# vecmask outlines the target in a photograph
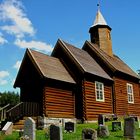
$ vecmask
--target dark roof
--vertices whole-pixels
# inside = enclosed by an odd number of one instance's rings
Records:
[[[107,79],[112,80],[112,79],[100,66],[87,52],[81,49],[77,48],[76,47],[61,40],[60,40],[63,45],[64,48],[65,46],[65,48],[71,55],[76,62],[82,70],[83,71],[97,76]]]
[[[62,81],[70,83],[75,83],[75,82],[68,72],[65,68],[61,62],[58,58],[52,57],[47,55],[33,50],[29,50],[29,52],[31,55],[33,59],[39,70],[40,70],[44,77],[51,79],[59,80]]]
[[[116,55],[112,55],[114,56],[112,57],[107,54],[96,45],[88,41],[86,41],[86,45],[87,43],[88,45],[92,51],[96,52],[97,53],[99,57],[101,57],[106,64],[112,69],[115,71],[118,71],[124,73],[133,77],[138,78],[138,75],[125,63],[117,56]]]

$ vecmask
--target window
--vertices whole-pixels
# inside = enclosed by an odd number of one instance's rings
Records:
[[[104,84],[100,82],[95,82],[95,91],[96,97],[96,101],[104,101]]]
[[[128,84],[127,82],[127,89],[128,99],[128,103],[134,103],[133,88],[133,85],[132,84]]]

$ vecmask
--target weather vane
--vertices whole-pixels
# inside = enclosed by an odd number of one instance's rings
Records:
[[[98,8],[99,11],[100,9],[100,0],[98,0],[97,6]]]

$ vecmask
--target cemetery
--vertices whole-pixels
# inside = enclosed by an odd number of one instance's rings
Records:
[[[96,139],[101,140],[105,139],[110,140],[114,139],[115,140],[119,140],[132,139],[139,140],[140,136],[139,119],[135,119],[134,117],[130,117],[120,118],[119,119],[114,121],[113,119],[109,121],[106,121],[105,117],[103,115],[99,115],[98,117],[98,121],[94,123],[79,123],[65,122],[65,127],[64,124],[60,125],[56,124],[52,124],[48,126],[45,128],[40,129],[40,127],[36,126],[35,121],[30,117],[28,117],[24,124],[24,126],[23,130],[16,131],[13,129],[12,131],[11,124],[13,123],[7,122],[9,123],[4,126],[4,131],[3,128],[0,132],[0,140],[8,140],[12,139],[19,140],[98,140]],[[8,130],[8,126],[9,124],[9,128]],[[40,124],[43,125],[45,124]]]

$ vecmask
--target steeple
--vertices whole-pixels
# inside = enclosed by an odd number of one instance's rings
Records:
[[[112,42],[110,32],[111,32],[111,28],[109,27],[102,14],[100,11],[99,4],[98,5],[98,10],[96,16],[96,17],[93,24],[90,28],[89,31],[92,44],[93,43],[97,44],[99,47],[101,49],[108,54],[108,55],[113,56],[112,47]]]
[[[99,9],[98,8],[98,12],[97,12],[95,20],[93,26],[100,25],[107,25],[107,23],[104,18]]]

